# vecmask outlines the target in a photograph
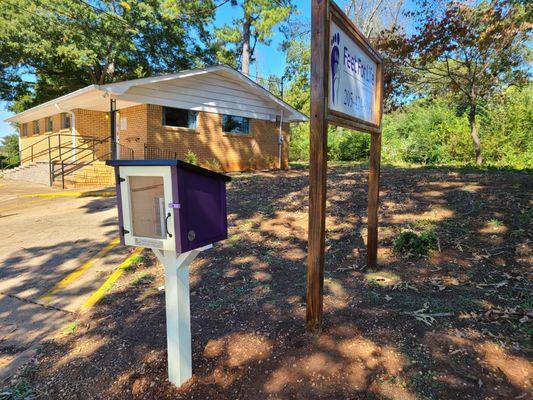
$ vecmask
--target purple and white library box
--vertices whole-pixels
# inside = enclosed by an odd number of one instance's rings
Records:
[[[108,160],[106,164],[115,167],[117,197],[121,242],[126,245],[138,246],[174,252],[180,254],[226,239],[227,235],[226,184],[232,179],[225,175],[178,160]]]
[[[111,160],[106,163],[115,168],[118,211],[121,242],[126,245],[151,248],[165,269],[165,290],[168,374],[170,383],[180,386],[193,376],[190,311],[189,265],[199,253],[212,247],[212,243],[227,239],[226,183],[230,181],[230,177],[178,160]]]

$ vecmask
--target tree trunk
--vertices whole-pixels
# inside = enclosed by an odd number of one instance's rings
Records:
[[[243,27],[243,44],[242,49],[241,72],[244,74],[249,74],[249,67],[251,54],[250,53],[250,47],[251,21],[249,16],[245,14],[245,21]]]
[[[469,116],[470,134],[473,141],[476,159],[476,163],[478,166],[482,164],[483,161],[481,153],[481,144],[480,139],[477,133],[476,120],[476,105],[471,103],[470,108]]]

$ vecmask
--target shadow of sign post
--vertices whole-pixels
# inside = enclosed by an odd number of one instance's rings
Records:
[[[309,227],[306,302],[306,323],[308,331],[319,333],[322,325],[324,269],[327,165],[327,129],[329,123],[347,128],[369,133],[371,137],[369,164],[368,209],[368,232],[367,247],[368,267],[375,268],[377,264],[377,248],[379,180],[381,145],[381,134],[383,75],[383,61],[378,52],[373,49],[368,40],[332,0],[312,0],[311,63],[310,148],[309,193]]]

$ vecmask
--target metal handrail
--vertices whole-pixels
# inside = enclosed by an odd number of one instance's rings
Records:
[[[100,149],[95,146],[104,144],[109,141],[109,137],[102,139],[98,139],[95,137],[91,137],[91,147],[84,147],[87,143],[77,146],[73,148],[69,146],[62,146],[68,149],[72,149],[77,150],[68,157],[76,158],[75,162],[68,162],[62,157],[62,153],[51,159],[50,164],[50,185],[52,186],[57,176],[61,176],[63,189],[64,187],[64,176],[73,172],[91,163],[100,158],[105,157],[108,153],[98,156],[96,155],[98,150]],[[60,165],[60,173],[56,172],[56,165]],[[65,171],[65,165],[73,167]],[[87,158],[91,159],[88,162],[82,161]],[[78,155],[82,154],[85,153],[80,159]],[[89,154],[85,152],[90,151]]]
[[[144,159],[177,159],[177,153],[167,149],[162,149],[153,145],[148,144],[144,143]]]
[[[4,170],[15,166],[19,163],[21,165],[26,162],[33,162],[35,158],[47,154],[51,155],[52,150],[58,149],[61,145],[61,137],[66,137],[71,139],[70,144],[72,146],[72,134],[60,133],[49,135],[34,143],[19,150],[18,152],[19,156],[19,160],[10,162],[12,163],[1,166],[0,170]],[[48,148],[35,152],[35,146],[48,140]],[[76,133],[75,138],[77,139],[90,140],[94,139],[92,136],[82,135],[77,135]],[[58,144],[57,146],[52,146],[51,140],[57,138]],[[30,155],[24,158],[22,157],[24,152],[27,152],[29,149]],[[51,161],[51,157],[49,155],[49,161]]]
[[[57,176],[62,175],[62,181],[64,181],[65,168],[64,170],[65,161],[63,158],[63,149],[70,151],[74,150],[74,153],[69,155],[68,157],[76,158],[80,154],[90,151],[75,163],[66,163],[69,164],[78,164],[79,161],[87,157],[91,157],[95,162],[97,149],[96,145],[101,145],[107,142],[111,138],[107,137],[101,139],[90,136],[81,136],[81,138],[87,141],[73,147],[74,140],[62,145],[59,141],[58,146],[53,149],[58,150],[58,154],[52,158],[51,150],[49,154],[50,184],[51,187]],[[56,165],[61,164],[61,174],[56,173]],[[88,163],[79,163],[81,164],[80,168]],[[90,142],[91,147],[87,147],[88,142]],[[68,171],[69,174],[74,171]]]
[[[93,151],[77,159],[76,162],[69,163],[64,160],[54,161],[51,164],[51,186],[58,176],[61,176],[62,189],[65,189],[65,176],[70,174],[92,163],[97,160],[107,159],[113,153],[110,151],[97,155],[97,150],[95,146],[96,141],[100,144],[109,142],[111,138],[107,137],[108,138],[93,141]],[[119,150],[118,153],[120,158],[133,159],[135,158],[134,150],[119,143],[113,143],[117,145]],[[60,165],[60,169],[56,174],[55,166]],[[93,158],[87,161],[82,161],[87,158]],[[87,150],[88,149],[82,149],[80,153]]]
[[[53,162],[58,159],[62,159],[64,154],[61,150],[65,149],[69,151],[76,150],[81,150],[78,152],[67,156],[67,158],[73,157],[78,154],[87,150],[95,149],[97,144],[100,145],[110,140],[109,136],[101,139],[94,137],[88,137],[90,142],[85,142],[78,145],[73,146],[71,145],[75,142],[71,141],[63,144],[59,144],[58,146],[53,148],[59,150],[59,154],[53,157],[50,157],[50,161]],[[88,145],[91,147],[83,147]]]
[[[111,137],[98,138],[93,136],[81,135],[77,135],[74,137],[70,134],[59,134],[49,135],[36,142],[31,145],[19,150],[19,159],[4,166],[4,160],[0,160],[0,171],[25,162],[29,160],[32,162],[37,156],[41,156],[48,153],[48,157],[50,181],[50,186],[52,186],[57,177],[61,176],[62,186],[64,188],[66,175],[70,174],[95,161],[110,158],[113,152],[104,145],[110,142]],[[118,158],[127,159],[135,159],[135,155],[134,150],[119,143],[114,143],[118,148]],[[36,152],[34,150],[35,146],[45,141],[49,142],[47,148]],[[30,156],[22,158],[23,152],[27,151],[30,150]],[[68,162],[67,158],[76,158],[75,162]],[[53,144],[54,139],[57,139],[57,144]],[[62,137],[67,137],[67,140],[62,140]],[[54,150],[58,153],[53,155]],[[56,167],[60,167],[59,171]],[[76,143],[81,140],[81,143]]]

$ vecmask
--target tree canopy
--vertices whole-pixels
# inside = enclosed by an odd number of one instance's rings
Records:
[[[220,60],[227,64],[235,67],[239,67],[244,74],[249,74],[249,67],[253,60],[257,43],[270,44],[274,28],[288,19],[291,12],[294,8],[291,0],[280,0],[276,1],[268,0],[231,0],[232,6],[240,8],[243,16],[233,18],[232,24],[226,24],[216,30],[216,34],[219,39],[224,45],[219,48],[218,56]]]
[[[2,80],[0,95],[2,99],[12,102],[11,108],[16,112],[89,84],[100,84],[184,69],[215,62],[215,52],[207,26],[212,21],[217,5],[213,0],[96,0],[4,0],[0,12],[0,50],[2,57],[0,64],[0,76]],[[23,78],[31,74],[36,81],[30,84]]]
[[[452,93],[459,104],[463,104],[468,111],[468,117],[477,165],[482,163],[481,143],[477,130],[476,119],[480,102],[487,99],[490,95],[511,85],[523,86],[528,80],[527,65],[530,53],[527,43],[531,27],[526,6],[520,2],[510,2],[506,0],[491,0],[471,5],[467,3],[454,1],[447,3],[445,8],[439,12],[432,2],[422,1],[419,10],[413,14],[418,22],[416,32],[411,35],[394,30],[381,32],[382,47],[399,62],[404,59],[405,66],[415,73],[415,89],[430,97]]]

